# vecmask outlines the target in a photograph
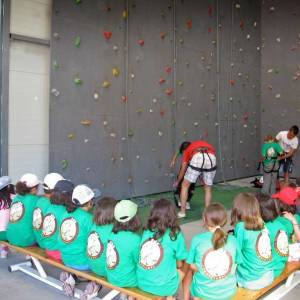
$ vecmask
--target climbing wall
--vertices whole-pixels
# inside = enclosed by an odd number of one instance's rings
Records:
[[[300,43],[300,10],[299,1],[295,0],[283,1],[266,1],[262,6],[262,73],[261,77],[262,103],[261,111],[262,119],[262,126],[261,133],[262,137],[269,133],[275,135],[282,130],[288,130],[292,125],[296,125],[300,126],[299,120],[300,112]],[[295,165],[293,175],[300,176],[300,170],[299,165],[300,159],[299,150],[294,160]]]
[[[260,1],[162,0],[116,0],[110,1],[60,0],[54,2],[51,45],[52,55],[50,118],[50,169],[59,171],[77,183],[86,183],[102,189],[105,194],[123,197],[162,192],[171,189],[175,171],[169,168],[170,159],[183,140],[205,139],[216,147],[218,156],[217,181],[255,174],[259,148],[260,122]]]

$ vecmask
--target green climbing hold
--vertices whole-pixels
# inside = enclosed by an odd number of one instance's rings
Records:
[[[81,79],[78,77],[77,76],[74,80],[74,83],[77,85],[82,85],[83,83],[82,79]]]
[[[74,0],[75,4],[78,4],[76,5],[81,4],[81,0]]]
[[[64,159],[64,160],[61,161],[61,165],[63,170],[65,170],[68,166],[68,161]]]
[[[79,47],[81,43],[81,39],[80,36],[78,36],[74,39],[74,43],[76,47]]]
[[[134,135],[133,131],[130,129],[128,131],[128,137],[133,137]]]
[[[53,63],[53,67],[54,69],[58,69],[59,67],[59,65],[57,61],[54,61]]]

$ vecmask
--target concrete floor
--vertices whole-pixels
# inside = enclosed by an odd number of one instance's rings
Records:
[[[0,300],[4,299],[15,300],[41,300],[39,299],[48,300],[66,300],[70,298],[64,296],[61,292],[20,272],[8,273],[8,266],[14,264],[24,261],[24,256],[16,253],[10,253],[8,259],[0,259]],[[188,247],[189,247],[192,237],[197,234],[204,231],[201,220],[182,225],[182,229],[185,235]],[[289,300],[300,299],[300,285],[299,285],[286,296],[282,299]],[[48,266],[44,266],[49,275],[55,278],[59,278],[59,271],[56,269]],[[241,186],[248,186],[251,179],[247,178],[231,183],[235,185],[239,184]],[[107,293],[107,290],[103,290],[99,296],[102,297]],[[84,284],[80,284],[79,288],[84,290]],[[228,216],[229,221],[230,216]]]

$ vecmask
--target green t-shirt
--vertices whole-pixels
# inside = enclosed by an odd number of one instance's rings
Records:
[[[176,262],[187,259],[187,250],[185,240],[183,234],[179,232],[176,239],[170,239],[170,232],[169,228],[161,239],[157,240],[153,239],[154,233],[149,230],[145,230],[143,234],[140,247],[139,260],[137,271],[138,287],[143,290],[150,293],[161,296],[171,296],[175,295],[179,287],[180,279],[177,268]]]
[[[113,225],[109,224],[101,226],[94,224],[93,225],[88,236],[87,245],[87,252],[86,250],[87,255],[88,263],[93,272],[101,276],[106,276],[106,249],[109,237],[113,229]]]
[[[137,282],[136,271],[139,253],[139,248],[141,237],[137,234],[130,231],[121,231],[116,234],[111,232],[107,246],[106,255],[106,261],[107,277],[108,281],[117,286],[122,287],[133,287],[137,286]]]
[[[288,235],[289,241],[289,243],[292,243],[292,237],[294,232],[294,228],[292,222],[286,218],[282,216],[279,216],[277,219],[280,223],[284,225],[285,228]]]
[[[39,198],[38,196],[30,194],[25,195],[17,195],[13,200],[11,205],[10,212],[9,223],[7,229],[7,238],[10,243],[14,245],[21,246],[21,247],[32,246],[36,241],[35,236],[33,232],[32,221],[33,211],[37,202]]]
[[[261,278],[267,271],[272,271],[272,253],[271,242],[267,227],[262,230],[248,230],[244,228],[244,222],[239,222],[235,227],[234,234],[236,238],[237,242],[237,270],[238,280],[243,286],[243,282],[247,282],[257,280]]]
[[[221,248],[214,251],[212,242],[213,232],[207,232],[196,235],[192,240],[187,263],[196,265],[198,271],[194,273],[190,290],[193,297],[195,297],[207,300],[223,300],[231,299],[237,291],[237,286],[235,273],[236,269],[236,256],[237,246],[235,237],[229,234],[226,244]]]
[[[59,231],[63,218],[63,216],[67,213],[66,210],[65,206],[61,205],[51,204],[50,205],[46,211],[44,217],[42,232],[42,238],[43,244],[45,248],[46,249],[51,251],[58,250],[58,241]]]
[[[264,159],[263,163],[266,165],[272,164],[277,161],[277,156],[282,153],[283,153],[283,150],[279,144],[275,142],[265,142],[262,147],[262,155],[264,158]]]
[[[35,208],[34,207],[32,222],[33,230],[36,240],[38,244],[41,248],[45,248],[42,238],[42,233],[43,219],[45,215],[47,209],[50,205],[51,204],[48,198],[44,197],[40,197],[37,201]]]
[[[277,277],[281,274],[284,269],[288,259],[289,253],[288,232],[287,234],[286,227],[277,219],[274,220],[266,223],[266,227],[268,228],[270,236],[272,248],[272,260],[273,264],[274,276]]]
[[[63,220],[60,227],[60,232],[58,238],[58,250],[61,252],[63,264],[70,266],[87,266],[88,262],[86,254],[86,248],[88,235],[92,226],[92,215],[88,212],[78,207],[74,212],[70,213],[66,212],[62,218]]]

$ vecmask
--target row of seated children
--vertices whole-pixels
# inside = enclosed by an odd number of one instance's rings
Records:
[[[141,232],[141,222],[138,216],[138,207],[134,202],[127,200],[116,201],[112,198],[103,198],[96,203],[92,215],[89,211],[93,208],[94,193],[87,185],[74,186],[70,181],[62,179],[60,175],[53,173],[47,175],[44,181],[45,196],[41,197],[36,195],[39,182],[34,174],[25,174],[16,185],[17,196],[12,200],[6,232],[0,233],[12,244],[25,247],[37,244],[46,250],[48,256],[78,270],[90,270],[99,275],[104,277],[115,286],[124,287],[137,287],[147,292],[173,300],[183,279],[184,300],[188,300],[191,294],[194,299],[231,299],[235,294],[238,286],[250,289],[260,289],[270,284],[284,270],[289,254],[289,245],[293,238],[300,240],[299,230],[300,218],[295,212],[295,202],[298,196],[293,188],[287,187],[272,197],[264,195],[240,194],[234,199],[231,220],[234,230],[234,235],[228,234],[223,229],[227,222],[227,212],[220,203],[212,203],[203,211],[203,222],[207,231],[194,236],[189,252],[187,250],[184,237],[177,222],[176,210],[172,202],[163,198],[154,202],[145,229]],[[74,291],[75,277],[63,271],[61,278],[66,294],[72,296]],[[92,282],[87,285],[81,299],[90,299],[97,294],[100,287]]]

